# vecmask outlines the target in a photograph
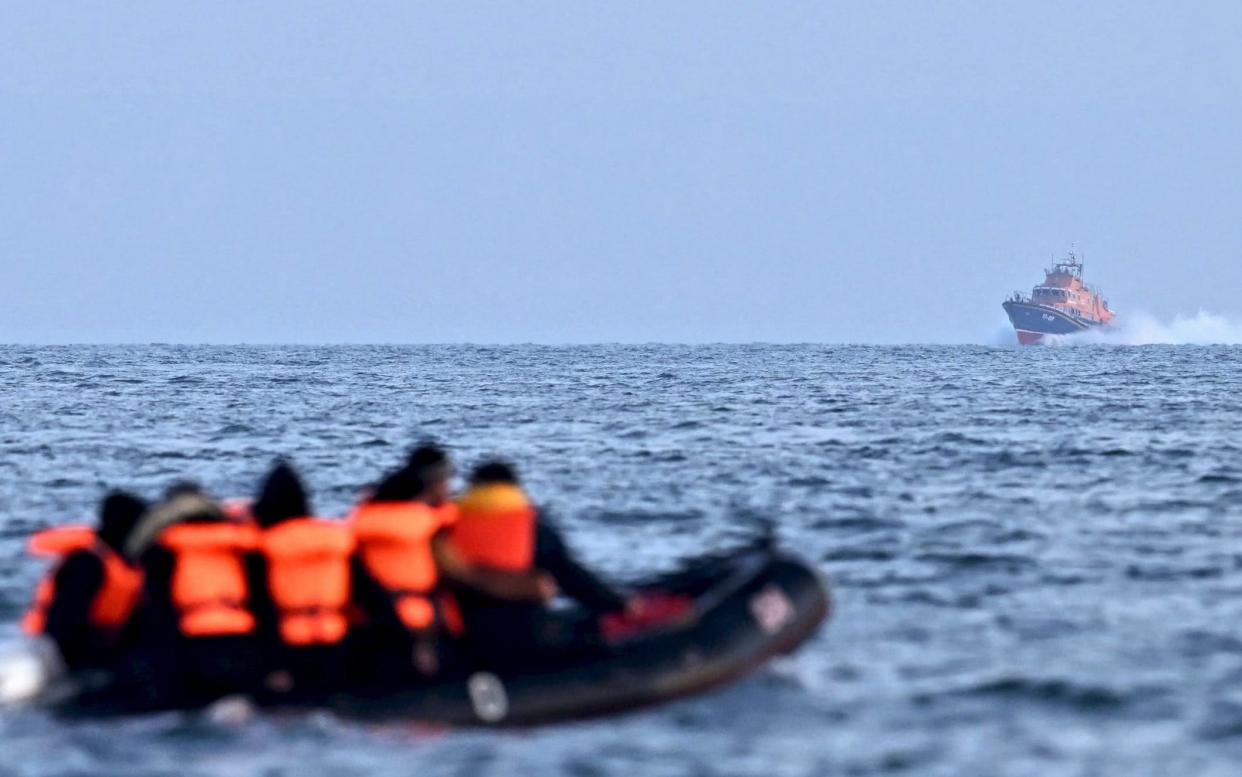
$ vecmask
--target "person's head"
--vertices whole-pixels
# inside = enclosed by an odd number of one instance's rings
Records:
[[[210,493],[197,480],[181,479],[171,484],[165,491],[163,501],[154,506],[151,511],[151,517],[159,523],[203,523],[225,520],[226,516],[221,506]]]
[[[146,511],[148,506],[144,500],[126,492],[114,490],[108,493],[101,502],[96,533],[100,540],[116,551],[122,552],[129,537]]]
[[[404,466],[386,476],[374,487],[367,501],[376,502],[404,502],[411,501],[417,498],[420,486],[417,480],[412,474],[407,467]]]
[[[257,496],[251,508],[251,512],[256,522],[263,527],[269,527],[286,520],[310,515],[309,499],[303,484],[290,463],[282,459],[277,462],[264,480]]]
[[[438,505],[448,500],[451,496],[451,482],[453,474],[453,467],[447,452],[434,442],[425,442],[414,449],[410,454],[404,468],[413,482],[417,484],[417,499],[432,505]]]
[[[164,501],[168,502],[180,497],[189,496],[195,496],[206,497],[207,495],[205,490],[201,484],[195,481],[187,479],[174,481],[165,491],[164,496]]]
[[[473,487],[491,484],[502,484],[519,485],[519,479],[516,469],[511,463],[500,460],[493,460],[482,463],[474,468],[469,477],[469,485]]]
[[[179,479],[166,489],[163,500],[153,505],[143,516],[124,543],[125,555],[132,559],[139,559],[163,531],[172,526],[184,523],[212,523],[227,520],[224,511],[197,482]]]

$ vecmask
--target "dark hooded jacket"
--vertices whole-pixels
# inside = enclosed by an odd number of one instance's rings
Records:
[[[56,571],[54,578],[55,595],[47,610],[44,633],[55,642],[67,667],[73,670],[110,664],[118,651],[133,642],[133,623],[122,632],[120,644],[105,643],[90,621],[90,610],[104,580],[104,564],[99,555],[93,550],[79,550],[67,556]],[[147,508],[146,504],[137,497],[119,491],[108,494],[102,502],[96,534],[101,541],[114,551],[123,554],[127,539]]]
[[[290,464],[281,460],[272,469],[261,485],[257,496],[251,507],[251,513],[260,530],[271,529],[289,520],[311,516],[311,510],[308,496],[301,480]],[[267,563],[262,554],[256,553],[247,559],[247,570],[256,590],[252,591],[251,607],[257,621],[259,635],[267,646],[273,650],[281,645],[278,630],[278,614],[269,592]]]

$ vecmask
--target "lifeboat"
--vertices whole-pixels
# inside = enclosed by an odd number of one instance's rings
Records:
[[[1083,262],[1081,256],[1071,250],[1066,258],[1055,262],[1045,273],[1045,282],[1034,287],[1029,296],[1016,292],[1002,304],[1021,345],[1039,344],[1049,335],[1071,335],[1094,327],[1107,326],[1114,320],[1115,315],[1100,291],[1083,281]]]

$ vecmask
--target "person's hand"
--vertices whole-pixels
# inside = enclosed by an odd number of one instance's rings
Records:
[[[426,676],[433,676],[439,671],[439,661],[434,644],[425,640],[417,640],[414,644],[411,657],[412,663],[418,672]]]
[[[294,679],[290,672],[286,670],[279,670],[269,673],[264,681],[265,687],[269,690],[276,693],[287,693],[294,689]]]
[[[633,595],[626,600],[625,607],[625,612],[628,617],[633,618],[641,618],[650,610],[646,598],[641,595]]]
[[[559,590],[554,580],[549,574],[540,573],[536,578],[535,584],[537,593],[541,601],[549,602],[557,597]]]

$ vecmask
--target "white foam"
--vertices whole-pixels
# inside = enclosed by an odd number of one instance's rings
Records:
[[[54,647],[44,639],[18,641],[0,646],[0,705],[15,704],[31,700],[39,695],[53,682],[63,675],[64,671]]]
[[[213,724],[224,727],[239,727],[247,724],[254,719],[258,712],[253,702],[247,697],[239,695],[230,695],[213,702],[205,711],[205,718]]]
[[[1118,345],[1197,345],[1242,344],[1242,321],[1201,310],[1192,316],[1178,314],[1170,321],[1162,321],[1153,315],[1141,311],[1119,315],[1116,323],[1107,327],[1093,328],[1073,335],[1047,336],[1043,340],[1048,345],[1069,346],[1097,344]]]
[[[984,342],[988,345],[1002,346],[1017,345],[1018,341],[1015,331],[1011,323],[1003,317],[994,327],[992,332]]]

